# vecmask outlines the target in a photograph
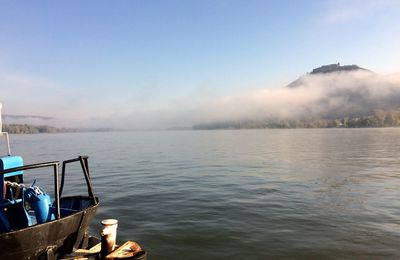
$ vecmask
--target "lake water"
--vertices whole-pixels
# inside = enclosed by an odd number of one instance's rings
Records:
[[[131,239],[138,241],[150,254],[150,259],[210,259],[325,258],[362,258],[377,259],[400,258],[400,128],[385,129],[334,129],[182,131],[86,133],[27,135],[11,135],[13,153],[22,155],[27,163],[67,159],[84,154],[90,155],[90,167],[96,194],[100,197],[101,206],[91,228],[92,232],[98,233],[100,219],[113,217],[119,220],[118,237],[120,241]],[[67,181],[66,192],[85,191],[81,175],[73,173]],[[36,175],[40,184],[48,184],[50,172]]]

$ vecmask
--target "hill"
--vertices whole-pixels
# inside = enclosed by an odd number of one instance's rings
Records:
[[[340,72],[344,72],[360,70],[367,70],[365,69],[353,64],[354,65],[345,65],[341,66],[340,63],[338,63],[336,64],[324,65],[320,67],[313,69],[311,73],[309,74],[320,74],[325,73]]]
[[[254,114],[236,118],[196,124],[192,129],[231,129],[254,128],[283,128],[334,127],[383,127],[400,126],[400,75],[381,75],[355,65],[330,64],[316,68],[302,76],[283,88],[267,91],[259,105],[253,109]]]
[[[369,72],[373,73],[369,70],[362,68],[357,65],[345,65],[341,66],[340,63],[336,63],[338,64],[334,64],[324,65],[320,67],[314,69],[309,73],[299,78],[287,85],[290,88],[300,86],[304,83],[305,79],[311,75],[327,74],[331,73],[350,72],[360,71]]]

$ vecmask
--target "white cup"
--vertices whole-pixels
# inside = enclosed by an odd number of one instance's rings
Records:
[[[110,253],[111,252],[115,249],[116,241],[117,230],[118,224],[118,220],[114,219],[106,219],[101,221],[102,226],[103,224],[103,229],[101,230],[102,250],[106,250],[106,254]]]

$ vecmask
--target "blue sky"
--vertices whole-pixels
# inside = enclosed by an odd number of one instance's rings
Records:
[[[130,128],[171,126],[175,124],[184,125],[186,120],[176,115],[183,109],[195,112],[197,108],[230,96],[241,95],[262,89],[280,88],[306,72],[320,65],[339,62],[343,64],[356,64],[380,73],[400,73],[400,1],[357,1],[253,1],[215,0],[183,1],[4,1],[0,0],[0,100],[3,104],[3,112],[9,114],[30,114],[56,117],[58,124],[74,126],[96,126],[103,127],[109,124]]]

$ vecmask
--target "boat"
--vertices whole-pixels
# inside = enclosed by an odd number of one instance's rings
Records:
[[[2,131],[0,118],[0,136],[5,138],[7,149],[7,154],[0,157],[0,259],[59,259],[79,248],[83,248],[89,239],[88,227],[99,206],[99,199],[95,196],[92,186],[89,169],[88,156],[78,156],[72,159],[61,161],[55,161],[24,165],[22,157],[11,154],[9,138],[8,133]],[[63,196],[63,190],[69,164],[79,164],[87,186],[87,194],[72,196]],[[43,188],[35,184],[27,184],[23,182],[26,172],[36,169],[44,169],[51,168],[45,172],[52,172],[54,180],[53,192],[54,199],[53,201]],[[59,176],[59,170],[61,166],[61,180]]]
[[[0,182],[0,194],[5,194],[0,200],[0,227],[1,231],[0,238],[0,259],[49,259],[60,258],[80,247],[87,236],[88,227],[95,214],[99,204],[98,198],[94,196],[91,184],[88,168],[88,156],[80,156],[74,159],[62,162],[61,186],[58,179],[58,169],[60,161],[46,162],[3,169],[0,173],[1,178]],[[54,176],[54,191],[55,197],[54,202],[50,202],[48,195],[44,193],[37,195],[32,201],[29,209],[26,208],[27,194],[36,189],[43,190],[37,186],[26,186],[22,183],[24,171],[47,167],[53,168]],[[71,196],[67,197],[61,196],[66,173],[66,165],[75,162],[80,162],[88,189],[88,195]],[[0,158],[3,165],[19,160],[18,156],[10,156]]]
[[[11,153],[10,142],[8,133],[2,131],[1,110],[0,102],[0,137],[4,137],[7,149],[6,155],[0,157],[0,259],[39,259],[43,260],[64,259],[124,259],[147,260],[147,253],[135,241],[127,241],[119,247],[116,243],[116,232],[118,220],[112,219],[102,220],[103,228],[101,232],[101,239],[88,233],[88,228],[99,206],[99,199],[95,196],[92,186],[88,160],[88,156],[85,155],[62,161],[54,161],[25,165],[22,157]],[[87,190],[87,194],[71,196],[64,196],[63,191],[66,178],[70,173],[76,174],[76,166],[72,172],[67,172],[71,164],[78,164],[80,170],[84,177]],[[53,187],[54,201],[45,189],[37,184],[36,179],[32,184],[24,182],[24,176],[26,172],[39,169],[43,170],[50,167],[50,171],[53,175]],[[59,170],[61,166],[61,180]]]

